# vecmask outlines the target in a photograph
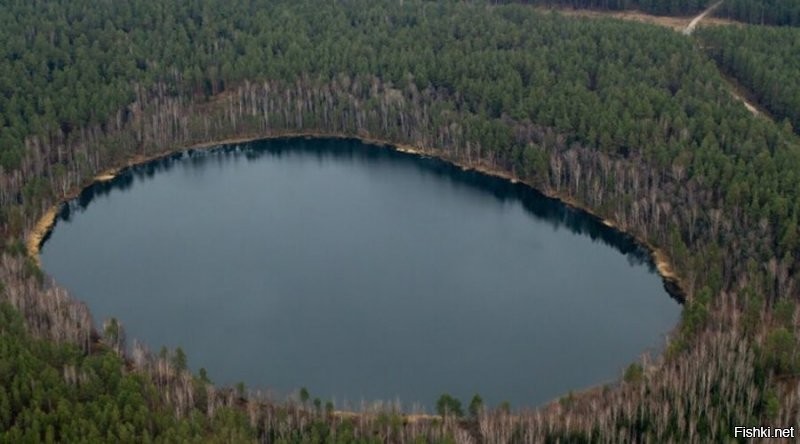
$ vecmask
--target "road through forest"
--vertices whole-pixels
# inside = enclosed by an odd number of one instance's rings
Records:
[[[713,4],[706,9],[693,19],[691,21],[682,32],[686,35],[691,35],[696,28],[699,23],[709,14],[722,4],[724,0],[720,0]]]
[[[685,35],[690,37],[694,31],[701,23],[722,26],[737,25],[736,21],[710,16],[725,0],[719,0],[691,19],[687,17],[658,16],[636,11],[608,11],[581,9],[540,7],[539,10],[547,12],[557,12],[569,16],[575,16],[593,18],[612,18],[643,23],[670,28]],[[741,102],[747,110],[757,117],[771,118],[769,114],[765,112],[764,108],[748,97],[752,96],[745,88],[734,79],[722,72],[722,79],[728,84],[728,89],[732,97]]]

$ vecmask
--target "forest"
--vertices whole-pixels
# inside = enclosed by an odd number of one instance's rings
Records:
[[[253,435],[245,416],[230,407],[222,407],[209,416],[197,412],[178,419],[167,406],[159,402],[156,386],[152,380],[140,374],[123,372],[124,364],[117,354],[107,349],[87,356],[73,344],[60,344],[33,338],[25,331],[22,316],[6,302],[0,306],[0,431],[0,442],[9,443],[34,442],[151,442],[155,439],[166,441],[208,440],[214,442],[227,442],[229,437],[239,441]],[[204,381],[198,378],[193,381],[199,391],[206,390]]]
[[[800,51],[800,29],[794,28],[758,27],[735,29],[728,27],[717,27],[701,28],[697,35],[708,52],[724,71],[736,79],[755,95],[758,102],[767,109],[780,121],[787,120],[789,125],[796,130],[800,129]]]
[[[788,36],[766,49],[771,35],[739,26],[702,31],[697,40],[663,28],[608,19],[573,18],[538,11],[524,4],[492,5],[486,2],[368,1],[238,1],[204,0],[104,2],[78,0],[67,3],[9,1],[0,13],[0,151],[0,274],[2,310],[2,365],[29,368],[26,379],[3,380],[0,440],[14,441],[25,432],[61,440],[90,430],[81,421],[100,421],[89,406],[117,405],[105,438],[122,439],[124,433],[149,433],[154,440],[197,436],[272,442],[341,440],[539,442],[544,440],[705,442],[727,439],[734,425],[795,424],[800,418],[797,312],[800,197],[800,141],[790,125],[753,117],[731,94],[717,63],[753,90],[775,115],[795,119],[791,111],[798,94],[795,59],[785,60],[797,47]],[[582,395],[568,396],[540,410],[510,412],[497,405],[479,409],[474,416],[411,420],[388,410],[346,417],[302,402],[283,404],[244,390],[218,388],[187,372],[175,353],[151,353],[141,343],[125,348],[122,329],[114,320],[98,331],[88,309],[46,277],[23,244],[41,215],[100,173],[195,145],[231,138],[300,134],[345,135],[406,145],[464,166],[502,171],[547,193],[592,211],[656,250],[663,275],[686,299],[682,318],[663,357],[634,364],[621,382]],[[68,408],[75,418],[53,409],[61,397]],[[131,395],[120,401],[121,386]],[[33,393],[44,385],[54,392]]]
[[[659,15],[689,15],[699,12],[714,2],[707,0],[516,0],[505,0],[504,3],[517,3],[529,4],[551,8],[556,7],[564,7],[576,9],[618,10],[638,10],[649,13]]]
[[[710,0],[502,0],[501,3],[520,3],[552,8],[590,9],[602,11],[640,11],[661,16],[688,16],[696,14],[718,2]],[[781,26],[800,26],[800,0],[723,0],[714,12],[715,16],[727,18],[746,23]]]
[[[800,26],[800,0],[726,0],[721,6],[717,15],[734,19],[743,22],[764,25],[787,26]]]

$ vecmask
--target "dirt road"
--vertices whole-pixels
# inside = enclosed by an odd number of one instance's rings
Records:
[[[691,35],[699,23],[701,21],[709,14],[722,4],[724,0],[720,0],[713,4],[693,19],[691,21],[682,32],[686,35]]]

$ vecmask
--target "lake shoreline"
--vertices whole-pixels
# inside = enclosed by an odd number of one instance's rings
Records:
[[[28,255],[37,265],[41,266],[40,253],[41,247],[55,227],[62,206],[70,201],[79,197],[82,192],[93,186],[114,180],[129,169],[168,158],[180,153],[195,150],[210,150],[233,145],[265,140],[306,138],[307,139],[337,139],[356,140],[373,147],[391,149],[398,152],[424,157],[439,159],[466,171],[474,171],[484,175],[503,179],[515,184],[520,183],[543,196],[552,199],[597,221],[615,233],[631,238],[637,244],[647,250],[667,293],[682,305],[687,301],[679,278],[675,273],[666,253],[640,238],[619,228],[612,220],[606,219],[567,196],[543,190],[507,172],[482,164],[470,165],[444,157],[432,150],[404,144],[396,144],[385,140],[368,137],[339,134],[308,132],[287,132],[278,134],[245,136],[186,145],[147,156],[136,155],[127,160],[124,165],[110,168],[96,175],[84,185],[73,189],[46,210],[28,234],[25,242]],[[608,387],[621,382],[617,380],[594,384],[569,393],[574,396],[592,396]],[[525,408],[548,409],[557,405],[567,394],[537,406],[519,406]],[[414,421],[438,418],[438,415],[422,415],[404,412],[403,416]],[[344,417],[360,415],[364,412],[336,411],[335,415]]]
[[[475,171],[482,174],[507,180],[512,183],[521,183],[547,198],[553,199],[570,208],[581,212],[596,220],[614,232],[631,238],[638,244],[646,249],[663,283],[665,291],[674,299],[683,305],[687,300],[687,294],[683,288],[683,284],[664,250],[629,232],[622,230],[613,221],[602,217],[591,209],[568,196],[558,193],[541,189],[523,180],[508,172],[479,163],[467,164],[443,156],[431,149],[422,148],[366,136],[356,136],[333,133],[309,132],[290,132],[229,138],[186,145],[147,156],[138,155],[128,159],[124,165],[110,168],[98,174],[83,186],[71,190],[46,210],[28,234],[25,241],[27,254],[37,265],[41,266],[40,251],[44,242],[55,227],[59,211],[64,204],[78,197],[85,190],[97,184],[113,180],[127,169],[160,160],[183,151],[215,149],[222,146],[266,140],[286,138],[343,139],[357,140],[365,144],[409,154],[436,158],[456,166],[466,171]]]

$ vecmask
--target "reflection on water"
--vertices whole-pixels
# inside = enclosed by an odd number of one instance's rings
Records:
[[[646,350],[659,350],[678,317],[680,306],[667,297],[646,251],[629,237],[608,228],[595,218],[520,185],[431,159],[339,139],[278,139],[176,154],[125,170],[114,180],[93,185],[62,208],[57,226],[41,250],[44,269],[89,305],[98,321],[114,315],[125,324],[129,337],[142,339],[153,347],[182,346],[195,370],[205,366],[216,383],[231,384],[240,381],[286,394],[304,385],[323,399],[334,399],[339,407],[357,406],[360,400],[398,399],[430,407],[443,391],[467,400],[477,391],[492,405],[507,400],[517,406],[540,404],[572,390],[617,379],[622,369]]]
[[[526,185],[491,176],[472,170],[467,170],[438,159],[413,155],[379,147],[365,150],[359,141],[352,140],[345,142],[339,139],[322,139],[313,144],[304,143],[304,139],[298,138],[274,139],[220,147],[209,150],[188,150],[123,170],[114,180],[96,183],[84,190],[79,197],[62,206],[58,219],[69,221],[72,213],[84,211],[95,197],[106,195],[113,191],[124,191],[130,189],[137,179],[153,178],[157,173],[169,171],[176,165],[186,161],[201,169],[213,165],[220,168],[243,157],[248,161],[257,161],[266,156],[279,159],[288,154],[306,153],[312,155],[319,164],[329,161],[352,160],[356,155],[361,159],[372,162],[389,159],[396,162],[411,162],[421,171],[453,184],[475,188],[491,195],[501,202],[519,201],[531,215],[550,224],[554,229],[565,228],[576,234],[587,236],[617,250],[626,255],[632,265],[647,265],[652,272],[656,270],[648,252],[630,236],[609,228],[596,218],[582,211],[567,206],[532,189]]]

